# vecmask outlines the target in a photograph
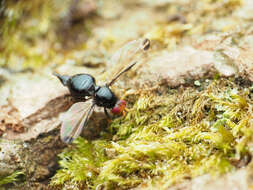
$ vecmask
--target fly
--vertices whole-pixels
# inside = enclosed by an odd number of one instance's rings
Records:
[[[80,134],[83,128],[87,125],[88,121],[92,114],[94,110],[95,106],[103,107],[105,114],[109,117],[107,109],[111,109],[113,114],[120,114],[124,111],[126,106],[126,102],[120,99],[112,92],[110,88],[122,74],[130,70],[137,62],[135,61],[129,65],[118,73],[114,78],[104,85],[100,86],[96,85],[96,82],[94,77],[88,74],[79,74],[71,76],[64,75],[60,75],[56,73],[53,74],[58,77],[62,84],[68,88],[72,96],[78,100],[82,100],[72,105],[70,109],[67,111],[62,123],[60,132],[61,140],[68,144],[72,143]],[[128,56],[127,54],[132,54],[128,57],[133,57],[133,55],[141,51],[145,51],[149,49],[150,45],[150,41],[147,39],[142,40],[135,40],[130,42],[124,46],[113,55],[111,61],[113,63],[119,63],[123,56]]]

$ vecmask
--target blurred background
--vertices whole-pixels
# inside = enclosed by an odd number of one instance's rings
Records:
[[[240,29],[241,31],[250,27],[252,22],[252,0],[246,0],[147,0],[129,1],[109,0],[105,1],[101,0],[36,0],[31,1],[23,0],[1,0],[0,5],[0,66],[13,71],[18,72],[26,70],[35,70],[42,67],[56,67],[62,64],[71,64],[92,67],[103,67],[106,61],[114,51],[128,41],[141,37],[147,37],[151,39],[153,43],[153,50],[165,49],[168,51],[174,50],[178,47],[191,44],[196,41],[200,41],[204,35],[234,31]],[[240,43],[238,40],[234,43]]]

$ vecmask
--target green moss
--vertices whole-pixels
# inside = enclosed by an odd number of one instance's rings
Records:
[[[25,174],[21,171],[17,171],[12,174],[8,176],[0,176],[0,187],[6,184],[12,183],[19,180],[18,179],[19,176]]]
[[[106,189],[117,188],[123,189],[136,186],[148,179],[153,179],[153,183],[165,188],[174,183],[180,182],[187,177],[193,177],[208,173],[215,176],[228,172],[236,168],[230,161],[233,159],[240,161],[250,151],[248,147],[253,132],[251,106],[252,101],[250,92],[248,88],[242,88],[229,80],[220,79],[202,87],[204,90],[198,91],[193,87],[184,89],[183,94],[179,94],[179,90],[158,96],[150,92],[142,94],[137,100],[125,117],[120,117],[113,120],[104,136],[99,140],[88,142],[80,138],[76,141],[74,146],[64,151],[60,156],[61,159],[60,164],[61,168],[53,178],[51,182],[52,185],[61,185],[75,183],[95,188],[104,186]]]
[[[69,37],[63,36],[66,32],[64,26],[67,25],[70,19],[70,10],[72,5],[70,0],[65,0],[61,1],[57,0],[35,0],[31,3],[29,3],[22,1],[17,2],[13,0],[8,1],[2,1],[0,13],[2,17],[0,19],[0,42],[1,40],[0,48],[1,49],[0,56],[0,66],[4,66],[18,71],[23,69],[30,68],[35,69],[40,68],[49,64],[62,64],[69,58],[65,55],[66,51],[66,41],[67,37],[71,41],[73,40]],[[83,29],[86,25],[84,23],[80,23],[80,31],[81,31],[88,36],[89,32]],[[72,33],[78,33],[79,31],[73,31]],[[64,38],[64,44],[62,44],[62,38]],[[84,42],[80,45],[84,45]],[[71,53],[74,52],[72,49]]]

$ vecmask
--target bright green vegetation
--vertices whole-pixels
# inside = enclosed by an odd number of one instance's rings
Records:
[[[61,168],[52,179],[51,184],[60,186],[64,184],[65,188],[82,187],[90,187],[95,189],[99,186],[108,189],[118,188],[123,189],[136,186],[146,181],[149,185],[158,185],[165,188],[174,183],[197,176],[208,173],[213,176],[216,176],[233,170],[250,154],[249,144],[252,140],[253,129],[252,102],[250,88],[246,87],[239,87],[234,81],[226,79],[220,79],[209,82],[202,82],[200,87],[191,87],[175,90],[168,90],[168,93],[158,96],[150,92],[141,94],[125,117],[123,116],[113,120],[109,127],[108,131],[102,133],[100,139],[89,142],[81,138],[75,141],[74,145],[66,149],[60,156],[61,160],[59,162]]]
[[[3,185],[15,182],[16,181],[18,181],[18,178],[19,176],[25,174],[21,171],[17,171],[12,174],[8,176],[0,176],[0,187]]]

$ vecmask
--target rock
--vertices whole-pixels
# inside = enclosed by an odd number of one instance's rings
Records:
[[[0,176],[5,176],[9,175],[15,171],[21,166],[19,165],[22,159],[21,154],[20,156],[19,152],[22,147],[22,145],[14,142],[5,140],[1,140],[0,143]]]
[[[6,128],[6,132],[3,137],[7,139],[11,139],[30,140],[31,138],[35,138],[41,133],[50,131],[59,125],[56,119],[58,117],[59,113],[67,109],[69,106],[68,91],[61,86],[56,84],[57,79],[53,79],[39,76],[39,75],[27,75],[13,76],[12,81],[5,85],[9,85],[9,94],[5,97],[1,97],[2,104],[1,109],[6,111],[2,113],[1,117],[4,124]],[[8,127],[8,125],[12,126],[14,127]],[[8,121],[5,119],[10,118]],[[5,88],[0,90],[6,90]]]
[[[235,11],[234,15],[240,18],[246,19],[248,20],[253,19],[253,13],[252,15],[253,9],[253,2],[250,0],[244,0],[243,3],[242,7],[236,11]]]
[[[204,189],[209,190],[232,190],[230,189],[239,190],[248,190],[252,184],[248,183],[248,179],[247,181],[248,176],[247,169],[241,169],[237,171],[229,174],[227,174],[217,179],[208,175],[206,175],[194,178],[192,181],[190,181],[177,185],[173,186],[175,187],[168,188],[168,190],[182,190],[180,189],[189,190],[200,190]]]
[[[215,60],[212,52],[204,50],[197,50],[192,47],[184,47],[184,48],[171,52],[163,51],[149,59],[147,63],[138,70],[138,76],[140,77],[140,81],[149,81],[157,83],[159,81],[168,85],[169,86],[174,87],[185,83],[188,78],[194,79],[198,79],[204,76],[211,75],[215,69]]]
[[[209,175],[203,175],[195,178],[191,180],[186,180],[182,183],[177,184],[172,186],[168,188],[167,187],[163,187],[162,184],[158,184],[154,186],[152,186],[152,189],[171,190],[204,190],[202,189],[209,190],[232,190],[230,189],[237,190],[247,190],[251,188],[253,184],[252,177],[252,171],[248,168],[243,168],[234,172],[226,174],[218,178],[213,176],[213,177]],[[140,185],[134,190],[143,190],[150,189],[150,185],[144,183]]]
[[[70,12],[71,10],[71,18],[73,22],[77,21],[82,20],[95,13],[97,8],[96,2],[92,0],[75,0],[73,2]]]
[[[194,44],[194,47],[199,50],[208,50],[214,52],[215,60],[215,66],[218,71],[222,74],[226,76],[236,75],[244,78],[247,80],[253,81],[253,56],[252,58],[253,50],[253,44],[251,39],[253,39],[252,28],[247,31],[237,31],[237,32],[214,36],[210,35],[202,39],[201,42]],[[242,32],[246,34],[241,37]]]

